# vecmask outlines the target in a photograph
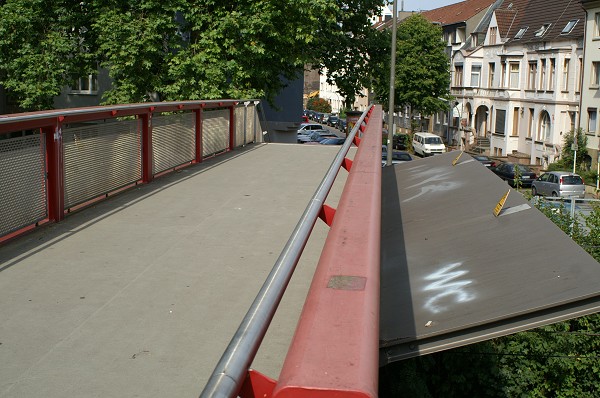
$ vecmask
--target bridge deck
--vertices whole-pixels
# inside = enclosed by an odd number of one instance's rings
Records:
[[[248,147],[182,170],[116,196],[0,248],[0,397],[189,397],[198,395],[276,259],[339,147],[268,144]],[[278,376],[328,230],[324,223],[317,223],[281,305],[252,367],[273,378]],[[336,206],[346,175],[341,170],[327,203]]]

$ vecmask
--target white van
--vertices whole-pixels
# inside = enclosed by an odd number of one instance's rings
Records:
[[[413,135],[412,143],[414,152],[419,155],[424,156],[431,156],[431,155],[444,153],[446,152],[446,148],[441,138],[437,135],[430,133],[422,132],[418,132]]]

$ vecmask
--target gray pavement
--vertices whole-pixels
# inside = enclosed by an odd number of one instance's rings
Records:
[[[197,397],[271,268],[335,155],[340,147],[267,144],[247,147],[160,178],[150,184],[137,187],[68,217],[63,222],[45,227],[0,248],[0,397]],[[253,364],[254,368],[271,377],[277,378],[328,229],[318,221],[276,316]],[[347,173],[342,170],[327,203],[336,206]]]

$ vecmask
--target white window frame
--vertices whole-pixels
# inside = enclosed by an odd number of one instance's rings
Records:
[[[91,75],[81,77],[74,79],[73,86],[70,86],[70,94],[79,94],[96,95],[98,91],[98,74],[89,74]]]
[[[588,108],[588,133],[595,133],[597,129],[597,108]]]
[[[482,69],[481,65],[471,65],[471,73],[470,86],[473,87],[480,87],[481,77],[481,69]]]
[[[514,89],[518,89],[519,87],[520,69],[520,63],[518,62],[509,62],[509,88]],[[514,71],[513,67],[516,67]]]
[[[563,91],[568,92],[569,90],[569,85],[570,65],[570,58],[565,58],[563,64],[563,69],[562,73],[563,81],[562,87]]]

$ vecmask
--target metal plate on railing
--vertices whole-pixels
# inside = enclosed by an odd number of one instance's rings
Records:
[[[170,115],[153,117],[152,138],[153,160],[154,158],[153,171],[154,174],[162,172],[192,161],[195,157],[195,115],[191,113]]]
[[[135,182],[141,179],[141,140],[140,133],[141,129],[139,120],[125,120],[74,128],[67,128],[63,129],[64,151],[64,181],[65,209],[66,209]]]
[[[0,140],[0,237],[20,228],[33,224],[47,217],[47,207],[45,157],[44,141],[39,134],[23,137]]]
[[[203,156],[206,156],[221,152],[227,149],[229,145],[229,110],[224,110],[203,111]]]

